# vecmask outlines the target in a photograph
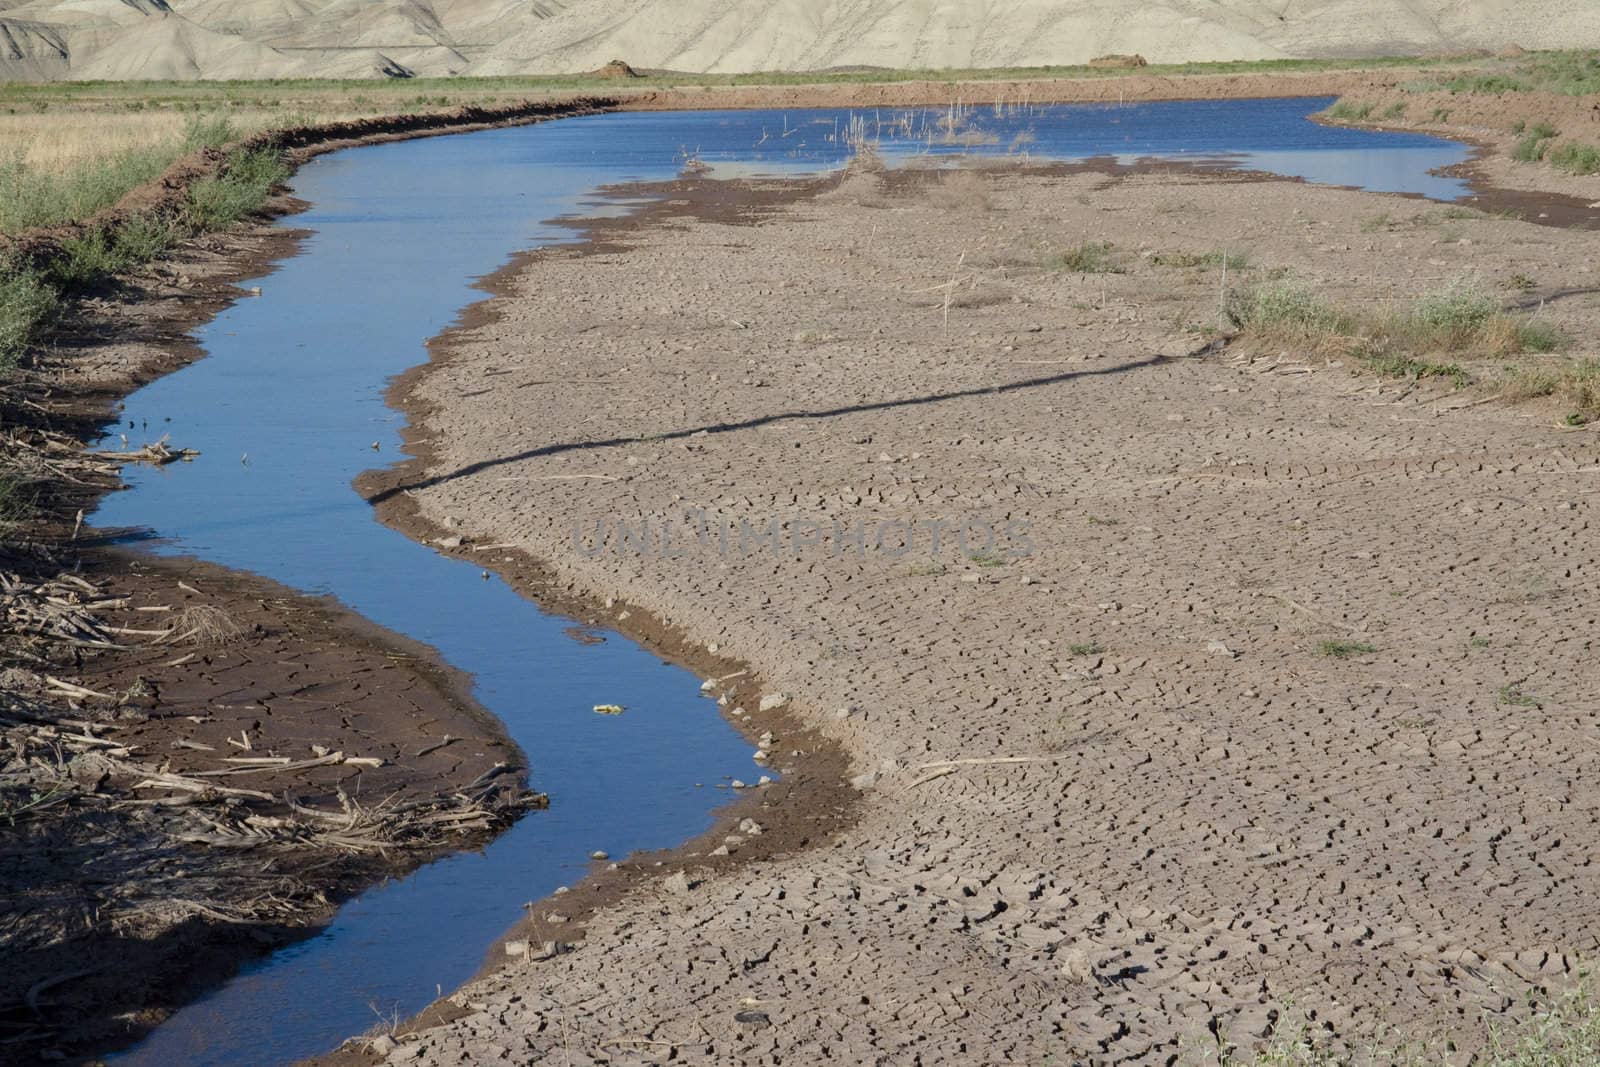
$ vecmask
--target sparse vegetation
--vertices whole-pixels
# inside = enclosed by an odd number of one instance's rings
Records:
[[[1377,651],[1376,647],[1367,643],[1342,639],[1332,639],[1319,642],[1317,649],[1320,654],[1327,657],[1342,660],[1373,653]]]
[[[1552,367],[1544,366],[1522,366],[1509,368],[1500,390],[1509,399],[1556,398],[1572,409],[1567,419],[1569,425],[1582,425],[1600,419],[1600,359],[1588,358]]]
[[[1520,162],[1536,162],[1544,159],[1549,151],[1552,140],[1559,135],[1558,130],[1546,123],[1538,123],[1531,128],[1525,127],[1513,131],[1521,135],[1520,139],[1512,149],[1512,158]]]
[[[1488,1067],[1589,1067],[1600,1062],[1600,1006],[1594,999],[1589,975],[1581,974],[1577,982],[1540,1005],[1530,1003],[1531,1013],[1519,1022],[1488,1022],[1488,1044],[1473,1061]],[[1445,1052],[1455,1044],[1442,1038],[1406,1040],[1395,1046],[1376,1045],[1362,1049],[1333,1048],[1323,1033],[1307,1023],[1305,1014],[1288,1004],[1264,1049],[1257,1051],[1244,1050],[1226,1041],[1218,1051],[1218,1067],[1431,1067],[1446,1061]]]
[[[1498,701],[1509,706],[1540,708],[1542,704],[1537,697],[1522,692],[1518,685],[1509,685],[1502,688],[1498,694]]]
[[[1422,380],[1430,378],[1442,378],[1450,380],[1456,388],[1464,388],[1472,382],[1470,374],[1458,364],[1433,362],[1400,355],[1382,354],[1365,357],[1363,362],[1369,369],[1383,377]]]
[[[980,550],[969,553],[968,559],[980,568],[990,568],[1006,566],[1009,561],[1003,554],[990,550]]]
[[[56,293],[36,272],[0,262],[0,375],[13,367],[39,329],[53,317],[57,310],[58,300]]]
[[[1068,653],[1073,656],[1083,657],[1102,654],[1104,650],[1098,642],[1090,641],[1091,642],[1072,643],[1067,646]]]
[[[1330,337],[1350,334],[1354,329],[1356,320],[1312,294],[1308,288],[1286,280],[1266,283],[1233,295],[1226,310],[1228,318],[1238,327],[1260,337],[1283,342],[1314,342],[1320,346]]]
[[[1341,98],[1334,103],[1324,114],[1331,119],[1343,121],[1364,121],[1371,116],[1374,105]]]
[[[196,183],[190,190],[187,216],[195,230],[206,231],[224,228],[259,208],[273,186],[287,178],[288,172],[278,151],[271,149],[260,148],[237,151],[231,155],[224,172]]]
[[[1122,273],[1121,269],[1113,259],[1113,243],[1085,241],[1074,247],[1048,257],[1045,264],[1047,269],[1087,274],[1106,273]]]
[[[1548,161],[1556,168],[1575,175],[1584,176],[1600,173],[1600,147],[1573,142],[1556,145],[1548,154]]]
[[[1379,375],[1415,380],[1445,378],[1459,388],[1470,384],[1473,375],[1458,361],[1433,358],[1441,354],[1495,357],[1528,352],[1542,353],[1557,350],[1565,339],[1554,326],[1537,318],[1508,314],[1494,297],[1468,278],[1459,280],[1419,298],[1409,310],[1357,313],[1346,312],[1323,301],[1304,287],[1283,281],[1264,284],[1234,297],[1227,308],[1229,318],[1242,332],[1270,344],[1296,345],[1314,352],[1352,356]]]
[[[1158,266],[1186,268],[1206,268],[1226,266],[1229,271],[1236,271],[1249,269],[1249,255],[1230,251],[1217,250],[1203,253],[1181,252],[1169,252],[1157,253],[1151,257],[1151,262]]]

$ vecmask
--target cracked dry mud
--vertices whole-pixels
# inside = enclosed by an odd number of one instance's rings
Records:
[[[1339,1043],[1449,1033],[1467,1050],[1483,1042],[1485,1013],[1513,1012],[1532,986],[1560,982],[1597,949],[1600,749],[1594,637],[1600,630],[1600,436],[1556,426],[1558,411],[1373,377],[1287,352],[1234,350],[1197,358],[1189,324],[1215,321],[1218,270],[1163,266],[1144,254],[1237,249],[1253,263],[1231,285],[1283,268],[1348,305],[1404,300],[1470,272],[1492,288],[1522,274],[1546,292],[1596,285],[1592,236],[1493,219],[1447,219],[1437,204],[1274,181],[1009,173],[908,180],[865,175],[757,221],[659,220],[596,252],[548,251],[528,260],[489,320],[458,333],[407,399],[423,409],[430,484],[414,490],[424,514],[484,541],[515,541],[580,589],[639,605],[747,662],[849,750],[869,786],[856,824],[823,848],[714,876],[695,889],[646,888],[599,912],[576,950],[490,975],[460,991],[463,1017],[398,1044],[391,1059],[417,1063],[583,1062],[1169,1063],[1260,1040],[1289,1001]],[[677,522],[693,507],[721,522],[1026,519],[1032,554],[997,566],[943,550],[845,552],[719,552],[680,539],[678,557],[575,550],[573,521]],[[1049,254],[1087,239],[1111,241],[1122,273],[1085,275],[1039,268]],[[1550,301],[1545,313],[1592,356],[1598,299],[1582,294]],[[1325,640],[1372,647],[1342,659],[1322,652]],[[931,763],[1038,756],[1023,763]]]

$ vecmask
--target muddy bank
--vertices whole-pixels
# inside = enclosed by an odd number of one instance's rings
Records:
[[[595,1058],[761,1063],[825,1058],[1111,1062],[1266,1042],[1292,1002],[1335,1047],[1400,1033],[1481,1044],[1484,1014],[1510,1013],[1570,976],[1589,943],[1596,889],[1584,866],[1594,799],[1578,788],[1600,753],[1572,712],[1600,680],[1570,634],[1592,628],[1595,438],[1536,401],[1516,408],[1438,381],[1384,380],[1277,350],[1190,358],[1216,316],[1222,250],[1236,287],[1285,271],[1339,304],[1401,303],[1470,273],[1514,301],[1525,285],[1568,339],[1560,359],[1591,355],[1597,305],[1558,294],[1594,286],[1585,236],[1399,198],[1279,182],[1219,182],[1198,176],[995,173],[906,178],[861,174],[749,220],[699,212],[688,186],[646,224],[602,223],[597,249],[526,256],[505,291],[398,388],[427,471],[406,485],[422,518],[543,561],[558,587],[591,591],[745,659],[811,729],[843,746],[864,800],[833,846],[747,866],[734,877],[646,885],[595,910],[568,951],[538,951],[458,992],[448,1022],[401,1038],[395,1058],[436,1064],[576,1051]],[[573,542],[572,519],[679,529],[679,556]],[[685,510],[736,534],[779,521],[778,539],[731,551],[684,528]],[[953,531],[1023,524],[1028,543],[963,544]],[[1104,269],[1052,268],[1053,255],[1106,241]]]
[[[64,660],[57,640],[10,641],[4,693],[0,707],[0,787],[9,813],[1,839],[7,971],[0,983],[0,1013],[13,1051],[55,1052],[114,1047],[136,1037],[178,1006],[230,975],[239,962],[313,933],[348,895],[438,854],[484,840],[532,800],[521,796],[522,756],[470,702],[465,685],[415,649],[335,606],[205,564],[93,550],[81,554],[74,575],[101,638],[123,647],[78,649]],[[57,602],[72,595],[73,585],[60,581],[46,591]],[[470,807],[451,797],[485,794]]]

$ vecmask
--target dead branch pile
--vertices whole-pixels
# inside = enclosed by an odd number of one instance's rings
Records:
[[[16,573],[0,570],[0,631],[61,642],[80,647],[111,649],[122,647],[112,636],[113,630],[97,618],[97,613],[127,605],[126,599],[101,596],[94,584],[76,575],[65,573],[43,580],[26,578]]]

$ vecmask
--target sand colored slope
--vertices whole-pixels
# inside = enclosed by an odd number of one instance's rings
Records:
[[[1154,62],[1419,53],[1519,44],[1531,48],[1600,45],[1600,6],[1585,0],[1402,0],[1314,0],[897,0],[351,0],[0,0],[0,78],[251,78],[305,74],[345,77],[390,73],[469,74],[562,73],[593,69],[618,56],[638,67],[717,72],[820,69],[855,65],[932,68],[1071,64],[1110,52],[1139,53]]]
[[[1600,8],[1573,0],[1513,4],[1502,0],[1470,5],[1427,0],[1392,5],[1353,0],[1331,3],[1264,3],[1257,0],[1180,0],[1135,4],[1119,0],[919,0],[891,4],[878,0],[733,0],[588,0],[500,42],[479,66],[482,72],[591,69],[615,54],[637,65],[700,71],[821,68],[850,65],[941,68],[1078,63],[1108,52],[1139,53],[1156,62],[1301,56],[1390,54],[1501,45],[1515,39],[1527,46],[1570,47],[1574,41],[1600,41]]]

